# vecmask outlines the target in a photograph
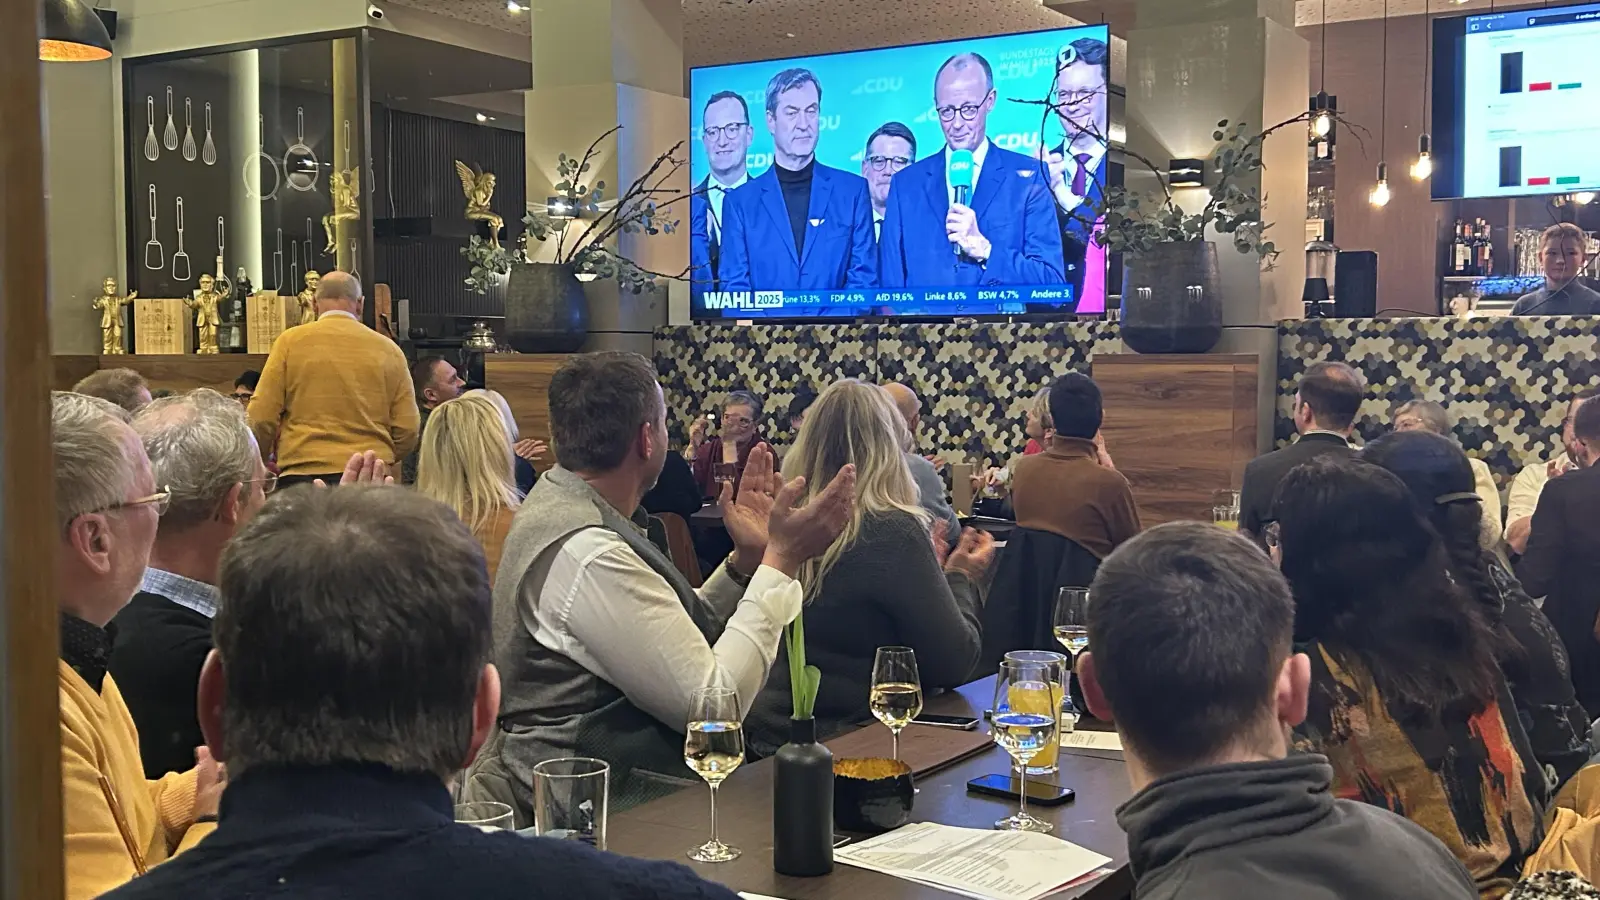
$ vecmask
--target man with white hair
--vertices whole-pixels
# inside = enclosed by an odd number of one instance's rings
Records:
[[[203,750],[194,769],[150,782],[144,777],[135,725],[107,668],[113,638],[108,626],[139,586],[169,493],[157,487],[146,454],[124,411],[108,402],[78,394],[56,393],[52,402],[52,438],[58,543],[55,562],[61,632],[59,687],[66,896],[69,900],[99,896],[199,840],[211,831],[222,787],[217,766]]]
[[[147,778],[188,769],[194,764],[194,749],[204,743],[195,707],[200,669],[212,647],[212,620],[217,610],[217,572],[223,550],[238,529],[264,504],[277,479],[267,471],[240,404],[214,391],[202,389],[152,402],[134,416],[132,424],[148,455],[155,480],[170,492],[170,506],[162,517],[139,590],[115,619],[117,635],[109,666],[139,730],[141,756]]]
[[[932,462],[915,452],[915,442],[920,420],[921,400],[914,390],[903,384],[891,383],[884,386],[908,430],[911,445],[906,448],[905,458],[914,483],[919,491],[920,504],[931,516],[936,528],[943,521],[945,543],[953,549],[961,534],[961,525],[948,499],[945,485]]]

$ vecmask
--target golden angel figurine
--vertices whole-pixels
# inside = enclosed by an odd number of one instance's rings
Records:
[[[209,274],[201,274],[199,278],[199,292],[193,298],[184,298],[185,305],[189,308],[195,310],[199,339],[196,354],[216,354],[220,352],[218,341],[218,329],[220,322],[218,306],[224,296],[215,290],[215,278]]]
[[[93,308],[101,311],[102,355],[122,355],[126,353],[123,340],[124,325],[122,307],[131,304],[137,297],[136,291],[124,297],[118,297],[116,278],[109,277],[103,280],[102,294],[93,301]]]
[[[337,252],[337,241],[336,228],[339,222],[359,220],[360,214],[357,199],[359,195],[359,166],[351,169],[331,173],[329,181],[333,202],[333,210],[322,220],[327,239],[327,245],[324,249],[324,253],[331,254]]]
[[[305,288],[297,296],[299,316],[298,324],[308,324],[316,320],[315,301],[317,290],[320,283],[320,274],[314,270],[308,270],[304,276]]]
[[[505,221],[489,207],[496,187],[496,176],[488,172],[481,172],[458,160],[455,164],[467,201],[465,216],[468,220],[484,221],[489,225],[491,233],[491,242],[498,248],[500,235]]]

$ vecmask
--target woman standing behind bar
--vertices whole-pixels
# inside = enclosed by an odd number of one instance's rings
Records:
[[[446,401],[431,412],[422,436],[415,490],[452,508],[483,546],[491,585],[495,576],[504,541],[522,497],[515,485],[511,442],[499,408],[491,399],[480,394]]]
[[[910,439],[885,390],[873,385],[846,379],[827,388],[808,411],[800,435],[784,460],[783,477],[806,479],[802,501],[823,492],[832,474],[849,462],[857,467],[857,500],[851,522],[824,555],[803,565],[798,576],[806,591],[805,626],[807,662],[823,672],[815,710],[819,740],[870,717],[868,702],[877,647],[906,645],[916,652],[923,691],[956,687],[969,680],[981,648],[979,617],[982,599],[977,583],[993,558],[993,538],[969,528],[942,565],[930,535],[928,522],[903,456]],[[758,755],[770,755],[788,739],[791,696],[786,653],[780,642],[779,656],[745,723],[749,748]]]
[[[1313,666],[1307,717],[1296,730],[1296,747],[1326,755],[1334,769],[1334,793],[1396,811],[1430,831],[1466,865],[1485,899],[1501,898],[1517,880],[1523,861],[1540,843],[1547,788],[1495,657],[1495,632],[1480,603],[1449,574],[1450,557],[1436,531],[1424,520],[1405,485],[1392,473],[1366,461],[1323,457],[1293,468],[1279,487],[1275,506],[1279,520],[1264,535],[1292,588],[1296,602],[1296,635]]]

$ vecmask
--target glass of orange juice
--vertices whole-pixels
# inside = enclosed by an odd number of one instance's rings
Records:
[[[1064,654],[1048,651],[1010,651],[1005,658],[1012,661],[1046,664],[1049,675],[1048,688],[1014,686],[1010,688],[1009,699],[1013,709],[1017,712],[1054,715],[1059,719],[1065,697],[1064,689],[1067,658]],[[1029,761],[1026,772],[1030,776],[1053,774],[1058,771],[1059,740],[1036,753]]]

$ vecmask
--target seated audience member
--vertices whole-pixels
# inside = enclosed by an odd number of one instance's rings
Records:
[[[139,591],[114,619],[116,632],[109,667],[139,731],[141,758],[148,778],[194,767],[194,749],[204,743],[196,716],[195,699],[201,666],[212,647],[212,620],[217,611],[217,568],[224,548],[237,530],[260,508],[277,480],[268,474],[239,404],[207,388],[154,402],[135,415],[132,424],[150,460],[154,481],[170,494],[169,506],[162,516]]]
[[[1278,485],[1289,471],[1302,463],[1323,455],[1346,457],[1355,454],[1350,442],[1360,408],[1365,386],[1361,375],[1349,365],[1339,362],[1319,362],[1308,366],[1300,381],[1293,403],[1292,414],[1298,437],[1294,443],[1253,459],[1245,468],[1240,497],[1240,529],[1259,540],[1267,524],[1275,519],[1272,504]]]
[[[56,393],[52,399],[52,439],[58,541],[55,561],[61,636],[59,679],[61,763],[66,900],[87,900],[130,880],[175,853],[190,847],[211,831],[222,785],[217,766],[203,748],[197,752],[195,768],[155,780],[146,780],[135,724],[107,667],[114,638],[107,626],[137,591],[169,494],[156,486],[147,456],[124,411],[107,401],[78,394]]]
[[[423,431],[415,487],[417,492],[452,509],[481,544],[491,580],[495,576],[512,520],[523,499],[513,480],[513,454],[500,411],[488,397],[479,394],[446,401],[433,410]]]
[[[260,381],[260,372],[255,370],[246,370],[235,379],[233,391],[231,397],[242,406],[247,408]]]
[[[759,424],[762,414],[762,400],[752,392],[740,390],[729,393],[723,409],[721,434],[714,437],[706,438],[707,421],[702,417],[691,426],[691,453],[694,477],[706,499],[720,496],[719,474],[725,480],[731,477],[735,498],[739,492],[743,473],[751,451],[758,446],[764,446],[771,453],[771,445],[759,435]]]
[[[419,413],[419,436],[425,428],[431,412],[441,404],[460,396],[465,384],[454,365],[440,355],[425,355],[417,359],[410,369],[410,376]],[[409,484],[414,483],[417,475],[418,451],[414,451],[402,461],[402,483]]]
[[[496,659],[504,680],[498,728],[470,775],[465,796],[507,802],[529,823],[533,765],[549,758],[572,756],[601,756],[611,764],[613,810],[644,799],[660,779],[684,777],[682,750],[693,690],[715,683],[737,690],[742,709],[749,709],[776,655],[783,629],[800,611],[803,593],[795,577],[803,562],[828,550],[849,519],[856,477],[848,466],[811,504],[795,509],[802,485],[777,487],[769,448],[752,449],[740,500],[724,485],[721,507],[735,550],[698,591],[648,538],[640,500],[661,472],[669,447],[664,399],[652,364],[636,354],[610,352],[573,356],[556,372],[549,389],[551,427],[558,465],[541,476],[512,525],[495,585]]]
[[[539,476],[533,464],[540,461],[548,449],[544,441],[532,438],[523,438],[508,402],[500,392],[488,389],[475,389],[467,392],[464,396],[483,396],[493,402],[501,414],[514,457],[516,487],[520,496],[525,496]]]
[[[1095,442],[1103,420],[1101,391],[1090,377],[1077,373],[1069,373],[1055,380],[1050,389],[1049,409],[1054,428],[1046,452],[1018,460],[1014,464],[1010,490],[1018,527],[1050,532],[1068,538],[1102,559],[1140,530],[1139,515],[1127,478],[1100,462],[1101,451]]]
[[[1589,717],[1575,697],[1568,657],[1550,622],[1495,553],[1480,544],[1482,513],[1473,470],[1463,450],[1453,440],[1433,434],[1423,432],[1388,434],[1364,448],[1361,457],[1396,474],[1409,488],[1416,504],[1445,541],[1452,578],[1472,592],[1496,630],[1495,651],[1536,759],[1545,767],[1552,791],[1590,760]]]
[[[1285,475],[1276,500],[1277,520],[1267,537],[1296,598],[1295,633],[1311,660],[1311,691],[1307,719],[1297,727],[1296,747],[1326,755],[1334,767],[1333,793],[1396,811],[1432,832],[1468,868],[1484,898],[1498,898],[1515,882],[1524,860],[1540,843],[1547,786],[1496,660],[1495,633],[1481,604],[1451,575],[1449,555],[1436,531],[1424,520],[1406,486],[1391,472],[1361,460],[1329,457],[1306,462]]]
[[[143,376],[130,368],[101,369],[80,380],[73,386],[73,392],[102,399],[112,403],[131,414],[151,402],[152,398],[151,392]]]
[[[1574,223],[1559,223],[1546,228],[1542,235],[1541,248],[1545,287],[1518,298],[1511,315],[1571,316],[1600,315],[1600,294],[1584,284],[1581,278],[1587,263],[1588,235]]]
[[[857,491],[854,515],[840,535],[821,557],[801,566],[799,578],[806,594],[806,660],[826,673],[821,682],[814,713],[818,738],[830,737],[871,716],[868,702],[877,647],[906,646],[916,651],[922,687],[929,691],[956,687],[970,680],[981,645],[979,616],[982,600],[979,584],[993,557],[993,538],[969,528],[947,560],[930,539],[928,516],[906,466],[904,423],[883,388],[845,379],[822,392],[783,467],[786,479],[805,478],[805,497],[817,496],[827,487],[831,474],[850,464],[855,466]],[[779,646],[779,657],[746,720],[747,743],[757,755],[769,755],[789,739],[792,699],[786,647]]]
[[[817,395],[813,393],[809,387],[802,386],[793,398],[788,408],[787,417],[790,431],[797,436],[803,424],[806,414],[810,407],[817,399]]]
[[[1487,463],[1474,457],[1467,457],[1474,481],[1473,491],[1479,497],[1481,505],[1480,528],[1480,541],[1485,548],[1494,549],[1499,546],[1501,538],[1501,505],[1499,491]],[[1399,406],[1394,413],[1393,430],[1397,432],[1418,431],[1429,432],[1453,440],[1451,421],[1444,406],[1434,401],[1413,400]]]
[[[644,496],[641,505],[648,514],[674,513],[688,521],[705,506],[699,487],[695,481],[690,465],[680,454],[670,453],[665,461],[662,472],[656,483]]]
[[[1025,434],[1029,437],[1022,454],[1028,456],[1042,453],[1047,449],[1054,426],[1049,411],[1050,386],[1046,386],[1037,393],[1026,412]]]
[[[1585,402],[1600,395],[1600,389],[1588,388],[1575,393],[1567,408],[1561,433],[1562,451],[1548,461],[1538,460],[1524,467],[1515,478],[1508,492],[1505,537],[1508,545],[1517,555],[1525,552],[1534,512],[1545,485],[1551,479],[1559,477],[1572,469],[1580,467],[1578,445],[1572,429],[1577,411]]]
[[[1295,606],[1283,578],[1260,551],[1236,534],[1201,523],[1173,523],[1155,527],[1123,545],[1103,563],[1091,588],[1089,648],[1076,663],[1088,706],[1099,719],[1115,721],[1135,793],[1115,814],[1127,837],[1130,864],[1139,900],[1326,898],[1377,900],[1469,900],[1477,894],[1464,866],[1424,829],[1384,809],[1339,798],[1329,789],[1335,773],[1324,756],[1289,752],[1287,732],[1305,718],[1310,677],[1307,658],[1291,648]]]
[[[1517,570],[1530,594],[1545,597],[1544,608],[1571,657],[1573,682],[1577,696],[1592,717],[1600,717],[1600,638],[1595,631],[1600,612],[1600,466],[1600,401],[1589,400],[1580,406],[1572,422],[1576,468],[1546,484],[1533,517],[1526,551]]]
[[[961,534],[960,522],[951,505],[944,481],[931,461],[916,452],[916,443],[920,422],[921,400],[911,388],[902,384],[892,383],[884,386],[905,426],[908,441],[904,457],[919,498],[919,504],[930,515],[932,523],[942,523],[942,533],[948,547],[954,548]]]
[[[208,744],[229,766],[230,781],[216,832],[194,849],[109,895],[112,900],[289,896],[306,900],[386,900],[441,897],[486,898],[646,897],[733,900],[733,894],[676,865],[611,856],[576,841],[540,840],[455,825],[449,784],[493,730],[500,683],[491,658],[491,601],[484,560],[475,541],[452,511],[411,491],[366,486],[324,491],[301,486],[276,497],[241,533],[222,561],[216,647],[202,675],[199,704]]]

